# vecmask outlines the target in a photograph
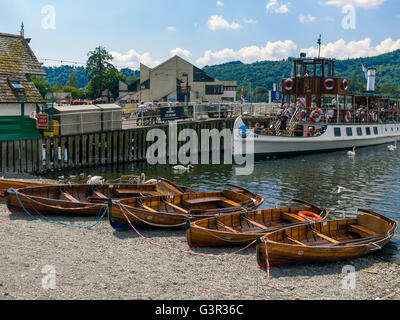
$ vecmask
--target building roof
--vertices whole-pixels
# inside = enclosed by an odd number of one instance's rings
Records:
[[[36,103],[45,102],[30,78],[31,75],[46,76],[41,64],[37,59],[29,45],[30,40],[18,35],[15,35],[0,33],[0,103],[14,103],[29,102]],[[24,89],[21,94],[12,89],[9,83],[10,78],[20,82]]]
[[[45,97],[47,101],[48,100],[53,100],[53,94],[54,96],[54,100],[65,100],[72,99],[72,93],[70,92],[58,92],[56,93],[48,92]]]

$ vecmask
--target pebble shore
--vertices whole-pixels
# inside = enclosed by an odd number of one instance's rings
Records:
[[[270,272],[271,282],[267,286],[267,271],[258,268],[254,246],[236,255],[220,258],[189,255],[174,249],[189,250],[184,230],[158,230],[141,228],[140,232],[152,241],[171,248],[165,249],[154,245],[142,239],[133,230],[119,231],[112,229],[106,218],[91,230],[69,227],[58,224],[36,221],[26,215],[10,215],[4,202],[0,207],[0,281],[0,300],[23,300],[27,299],[52,300],[89,300],[93,299],[134,300],[286,300],[297,298],[301,300],[400,300],[400,265],[384,261],[377,254],[349,261],[317,265],[301,265],[271,268]],[[47,219],[82,226],[89,226],[96,222],[98,218],[78,218],[52,217]],[[241,248],[224,248],[220,249],[195,249],[198,253],[219,254],[236,251]],[[346,275],[342,273],[344,267],[349,265],[355,268],[355,285],[352,289]],[[55,280],[49,289],[49,270],[54,270]]]

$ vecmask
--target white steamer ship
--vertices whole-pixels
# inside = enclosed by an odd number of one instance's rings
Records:
[[[255,128],[249,129],[241,117],[237,118],[234,127],[234,154],[250,153],[246,149],[246,142],[254,142],[254,154],[273,155],[320,152],[371,146],[392,143],[397,146],[397,142],[400,138],[400,128],[399,97],[386,97],[375,93],[375,82],[376,68],[371,68],[366,71],[368,78],[367,91],[359,92],[350,92],[350,80],[341,78],[335,78],[335,60],[321,58],[307,59],[303,53],[301,58],[293,59],[293,73],[295,77],[282,80],[282,107],[274,124],[269,128]]]

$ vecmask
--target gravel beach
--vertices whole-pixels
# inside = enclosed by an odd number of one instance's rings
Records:
[[[106,218],[91,230],[69,227],[58,224],[36,221],[25,215],[10,216],[5,204],[0,204],[0,238],[2,248],[0,252],[0,300],[50,299],[73,300],[95,299],[198,300],[255,300],[259,299],[274,300],[289,300],[297,297],[302,300],[361,299],[375,300],[379,299],[400,300],[400,265],[383,261],[378,254],[345,262],[316,265],[289,266],[272,268],[270,272],[271,282],[267,285],[267,272],[257,266],[254,246],[236,255],[220,258],[188,255],[172,249],[165,249],[154,245],[140,238],[133,230],[123,231],[116,231],[110,227]],[[187,244],[184,230],[156,230],[140,228],[140,232],[152,241],[175,249],[190,250]],[[66,218],[52,217],[48,219],[86,227],[93,224],[99,219],[93,218]],[[347,264],[355,267],[355,289],[344,289],[348,283],[342,271]],[[235,251],[240,248],[226,249],[196,249],[195,252],[217,254]],[[48,284],[49,270],[56,272],[52,289],[42,283]]]

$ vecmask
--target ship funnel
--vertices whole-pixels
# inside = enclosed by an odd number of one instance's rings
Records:
[[[376,72],[376,68],[368,68],[367,73],[367,91],[371,91],[371,92],[375,91]]]

